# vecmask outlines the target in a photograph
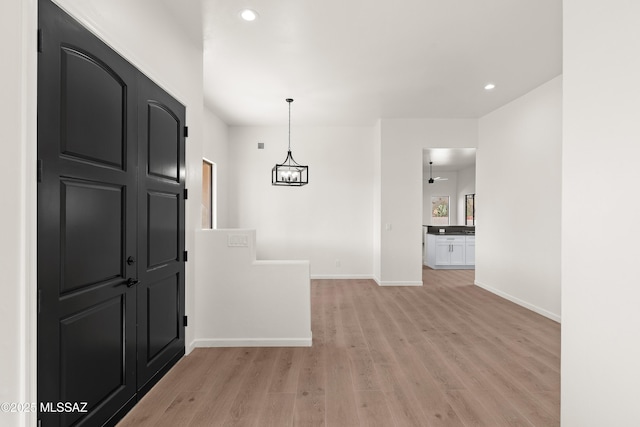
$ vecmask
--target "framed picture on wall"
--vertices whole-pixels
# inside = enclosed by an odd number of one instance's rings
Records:
[[[432,210],[431,221],[431,225],[450,225],[449,208],[449,196],[434,196],[431,198]]]

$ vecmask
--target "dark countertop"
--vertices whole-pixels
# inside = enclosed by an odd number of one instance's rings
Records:
[[[427,233],[435,235],[465,235],[463,236],[471,235],[471,236],[475,235],[475,226],[439,226],[423,225],[423,227],[427,227]],[[443,234],[438,230],[444,229],[446,230]]]
[[[475,232],[474,232],[454,231],[442,233],[429,231],[427,234],[438,235],[455,235],[474,236],[475,234]]]

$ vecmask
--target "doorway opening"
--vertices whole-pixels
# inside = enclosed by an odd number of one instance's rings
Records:
[[[460,225],[465,226],[466,195],[476,193],[476,148],[459,148],[451,149],[433,148],[423,150],[423,225]],[[449,202],[446,214],[441,208],[435,216],[434,209],[440,207],[441,203],[433,206],[434,199],[448,198]],[[447,224],[441,222],[449,220]]]
[[[202,218],[201,229],[217,229],[217,165],[211,161],[203,158],[202,169],[202,199],[201,204]]]

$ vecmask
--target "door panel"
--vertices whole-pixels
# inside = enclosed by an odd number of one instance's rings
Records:
[[[63,96],[61,100],[62,153],[113,166],[122,169],[125,161],[124,157],[126,137],[125,129],[126,123],[124,112],[126,107],[126,84],[117,74],[98,58],[70,47],[61,47],[61,89]],[[94,143],[86,144],[87,139],[91,139]]]
[[[126,386],[123,373],[125,369],[121,355],[125,353],[123,332],[126,327],[126,305],[124,296],[117,296],[60,320],[60,352],[65,355],[61,362],[61,402],[103,402],[117,394]],[[63,414],[63,425],[68,425],[80,418],[80,413]]]
[[[153,268],[174,261],[179,261],[179,216],[180,200],[179,195],[172,193],[165,193],[150,191],[147,194],[147,237],[148,241],[147,262],[147,269]]]
[[[150,176],[167,179],[178,182],[180,178],[179,172],[180,168],[179,159],[180,161],[179,144],[175,144],[180,140],[181,121],[167,106],[153,102],[153,100],[147,100],[148,135],[147,146],[148,154],[148,172]]]
[[[180,339],[180,320],[179,316],[180,290],[180,275],[174,275],[151,284],[147,288],[148,314],[147,312],[148,330],[148,339],[147,360],[152,360],[175,341]]]
[[[67,179],[62,179],[60,210],[61,210],[61,254],[63,267],[61,281],[61,294],[106,281],[124,277],[123,251],[126,247],[125,240],[126,220],[126,198],[124,186]]]
[[[144,260],[139,272],[140,283],[137,288],[138,348],[138,387],[146,390],[158,379],[156,373],[178,356],[184,353],[184,329],[183,322],[185,297],[184,292],[184,221],[185,141],[184,134],[185,108],[150,80],[141,75],[138,82],[138,111],[139,129],[138,140],[145,142],[139,144],[139,158],[148,160],[146,168],[140,170],[138,185],[139,198],[138,213],[140,227],[138,229],[139,259]]]

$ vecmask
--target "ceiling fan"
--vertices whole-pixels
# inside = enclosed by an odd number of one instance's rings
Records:
[[[428,181],[429,184],[432,184],[437,181],[444,181],[448,180],[448,178],[438,177],[433,178],[432,173],[432,161],[429,162],[430,168],[430,177]]]

